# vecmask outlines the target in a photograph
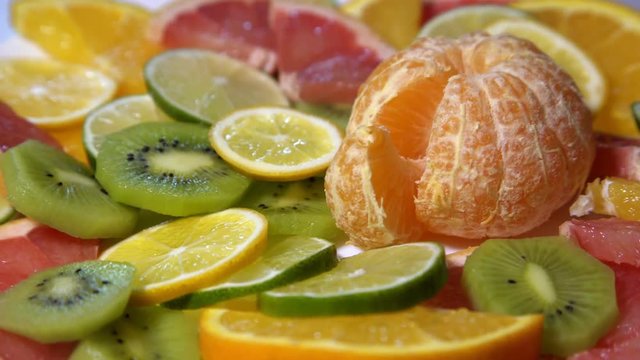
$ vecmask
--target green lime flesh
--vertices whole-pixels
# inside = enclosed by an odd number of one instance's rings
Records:
[[[198,122],[209,124],[214,123],[235,110],[255,106],[288,106],[288,101],[275,81],[269,76],[241,62],[211,51],[194,49],[178,49],[164,52],[150,60],[144,68],[144,76],[150,94],[158,106],[171,117],[179,121]]]
[[[93,177],[89,169],[75,159],[59,150],[36,141],[30,140],[10,149],[3,154],[2,169],[9,201],[17,211],[39,222],[79,238],[122,238],[131,234],[137,221],[137,210],[115,202]]]
[[[88,262],[73,263],[36,273],[12,287],[0,295],[0,328],[45,343],[77,340],[101,328],[121,315],[125,308],[131,292],[135,269],[131,264],[107,261],[86,261]]]
[[[121,97],[94,110],[87,116],[83,124],[83,144],[89,160],[93,167],[95,165],[95,161],[100,148],[107,135],[137,124],[145,122],[162,121],[171,121],[171,119],[156,107],[152,99],[148,94]]]
[[[640,130],[640,101],[636,101],[632,103],[631,108],[634,119],[638,130]]]
[[[591,347],[615,324],[618,314],[615,287],[615,278],[611,269],[563,237],[543,237],[523,239],[488,239],[469,256],[463,269],[463,283],[476,310],[512,315],[539,313],[544,314],[543,352],[563,357]]]
[[[165,303],[167,307],[179,309],[205,307],[225,300],[237,298],[269,289],[309,277],[333,268],[337,263],[336,248],[332,243],[316,238],[300,236],[278,238],[274,237],[269,238],[268,247],[259,259],[250,265],[235,273],[224,281],[216,285]]]
[[[131,308],[126,309],[124,315],[99,331],[88,336],[81,341],[71,355],[70,360],[110,360],[133,359],[200,360],[197,336],[197,320],[181,311],[174,311],[154,306],[153,307]]]
[[[447,273],[444,250],[439,244],[426,242],[400,245],[366,251],[360,254],[341,260],[334,269],[310,278],[258,294],[258,304],[260,311],[272,316],[314,316],[348,314],[356,314],[391,311],[403,309],[413,306],[434,295],[446,283]]]

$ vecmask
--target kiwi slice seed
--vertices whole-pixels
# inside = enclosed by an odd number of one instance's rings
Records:
[[[161,214],[175,216],[186,216],[214,212],[228,208],[236,202],[250,185],[250,179],[229,167],[215,152],[209,144],[207,128],[197,124],[166,122],[156,123],[144,123],[130,127],[108,136],[102,146],[97,158],[96,178],[114,199],[123,203],[149,210]]]
[[[124,311],[131,292],[135,269],[131,264],[107,261],[88,261],[73,263],[36,273],[0,295],[0,328],[45,343],[77,340],[101,328],[120,316]]]
[[[135,359],[144,360],[162,359],[167,360],[200,360],[197,330],[197,317],[189,315],[181,311],[174,311],[155,306],[153,307],[131,308],[127,309],[122,317],[95,333],[82,340],[71,355],[70,360],[93,360],[97,359],[108,360]]]
[[[618,314],[614,275],[611,269],[563,237],[543,237],[523,239],[488,239],[469,256],[463,270],[463,283],[475,308],[479,310],[514,315],[539,313],[544,314],[543,352],[563,357],[591,347],[615,324]]]
[[[114,202],[93,177],[89,169],[75,159],[59,150],[34,140],[29,140],[7,151],[2,158],[2,170],[10,203],[20,212],[42,223],[79,238],[120,238],[132,234],[137,220],[137,210]]]
[[[260,212],[267,217],[269,224],[269,236],[284,235],[302,235],[330,240],[334,239],[341,233],[336,224],[326,203],[323,178],[319,177],[312,177],[307,179],[293,182],[255,182],[250,188],[244,198],[240,201],[239,205],[253,209]]]

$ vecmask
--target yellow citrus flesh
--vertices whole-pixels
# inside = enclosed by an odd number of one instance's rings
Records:
[[[142,305],[160,303],[211,285],[257,258],[266,244],[267,222],[264,216],[252,210],[244,209],[230,209],[199,217],[184,218],[150,228],[138,233],[106,250],[99,258],[106,260],[130,262],[137,269],[132,298],[133,303]]]
[[[13,3],[11,16],[14,27],[21,35],[36,43],[48,53],[61,60],[94,66],[104,71],[119,82],[121,93],[140,93],[145,91],[141,68],[146,60],[159,51],[159,47],[147,39],[147,30],[150,20],[150,14],[142,8],[110,0],[18,0]]]
[[[326,169],[340,145],[342,138],[340,131],[330,121],[289,109],[261,107],[235,112],[215,124],[210,131],[209,139],[216,151],[222,158],[241,171],[258,178],[272,180],[293,180],[308,177]]]
[[[403,0],[400,7],[397,0],[353,0],[348,2],[341,7],[342,11],[362,21],[374,30],[386,42],[399,49],[408,46],[413,40],[418,32],[421,12],[422,0]]]
[[[85,66],[69,64],[48,59],[6,59],[0,61],[0,99],[8,104],[18,113],[37,125],[45,127],[58,127],[80,122],[89,111],[112,98],[116,87],[115,82],[102,73]]]
[[[296,359],[314,360],[319,359],[448,359],[537,359],[542,331],[542,317],[538,315],[516,317],[459,310],[443,310],[424,307],[417,307],[399,312],[353,316],[298,318],[274,318],[255,312],[247,312],[219,309],[207,309],[201,317],[200,328],[201,351],[204,359],[277,359],[281,360]]]
[[[640,221],[640,182],[618,178],[606,178],[604,179],[597,179],[587,185],[584,195],[580,195],[571,207],[570,210],[572,216],[582,216],[591,213],[616,216],[623,219]]]
[[[508,34],[531,41],[541,50],[548,55],[573,78],[581,92],[585,102],[592,112],[596,113],[602,108],[606,93],[606,82],[604,76],[592,60],[583,51],[562,35],[544,25],[537,22],[525,19],[500,20],[485,29],[491,34]]]
[[[596,0],[521,0],[511,4],[518,8],[530,12],[539,20],[565,36],[581,48],[598,66],[606,77],[610,90],[603,108],[597,115],[594,122],[594,129],[601,132],[630,137],[640,137],[640,132],[635,125],[630,108],[632,102],[637,100],[640,93],[640,51],[634,51],[640,41],[640,13],[612,1]]]

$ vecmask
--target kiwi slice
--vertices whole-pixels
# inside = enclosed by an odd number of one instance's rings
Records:
[[[328,207],[325,198],[323,178],[319,177],[312,177],[304,180],[291,182],[255,182],[241,201],[239,205],[259,211],[268,218],[270,236],[287,235],[302,235],[330,240],[336,238],[341,232],[337,227]]]
[[[123,359],[154,360],[158,359],[169,360],[200,360],[198,342],[197,325],[197,317],[189,316],[182,312],[170,310],[154,306],[154,307],[133,308],[127,309],[122,317],[95,333],[82,340],[71,355],[70,360],[119,360]]]
[[[563,237],[542,237],[523,239],[494,239],[486,241],[469,256],[463,270],[463,283],[475,308],[484,311],[515,315],[538,313],[544,314],[543,352],[563,357],[591,347],[614,326],[618,315],[614,274],[611,269]]]
[[[347,105],[332,105],[314,104],[302,102],[297,102],[293,104],[293,108],[305,113],[327,119],[344,131],[346,130],[351,113],[351,106]]]
[[[186,216],[218,211],[229,207],[239,199],[250,185],[250,179],[232,169],[214,152],[209,143],[206,127],[196,124],[165,122],[141,123],[107,136],[97,157],[96,178],[114,199],[123,203],[171,216]]]
[[[0,295],[0,328],[15,333],[46,343],[77,340],[89,333],[96,331],[122,315],[131,293],[135,269],[131,264],[107,261],[87,261],[85,262],[73,263],[36,273]]]
[[[131,235],[137,222],[137,210],[117,203],[110,198],[105,190],[95,180],[87,167],[70,156],[59,150],[34,140],[29,140],[7,151],[2,157],[2,169],[9,200],[16,210],[37,221],[79,238],[119,238]]]

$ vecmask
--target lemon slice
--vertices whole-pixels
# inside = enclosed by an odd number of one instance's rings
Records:
[[[340,146],[342,138],[341,132],[329,121],[293,110],[269,107],[261,107],[234,112],[213,126],[209,135],[210,142],[220,156],[231,165],[248,174],[257,178],[271,180],[295,180],[308,177],[326,169]]]
[[[541,50],[547,54],[574,79],[583,96],[585,102],[592,112],[597,113],[602,107],[606,97],[606,80],[596,64],[592,61],[590,57],[572,42],[557,32],[538,22],[521,19],[516,20],[502,20],[494,23],[485,29],[489,34],[508,34],[531,41]]]
[[[151,95],[159,107],[173,118],[180,121],[201,122],[207,124],[214,123],[235,110],[253,106],[288,106],[288,101],[277,83],[269,76],[243,63],[212,51],[193,49],[178,49],[164,52],[150,60],[144,68],[144,76]]]
[[[366,24],[388,43],[399,49],[408,46],[418,33],[422,7],[422,0],[403,0],[400,6],[397,0],[353,0],[345,3],[339,10],[358,19]]]
[[[615,1],[589,0],[517,0],[510,5],[529,12],[538,20],[565,36],[587,53],[603,72],[610,89],[604,106],[594,119],[593,127],[595,131],[626,137],[640,137],[640,132],[629,110],[630,104],[637,100],[640,93],[640,52],[636,46],[640,41],[640,12],[630,7],[622,5]]]
[[[305,318],[272,318],[257,312],[247,312],[219,309],[204,310],[200,323],[200,341],[203,358],[220,360],[243,359],[263,360],[270,359],[288,360],[309,359],[355,360],[392,359],[475,359],[479,360],[502,359],[537,359],[540,348],[543,318],[539,314],[517,317],[461,310],[446,310],[423,307],[417,307],[399,312],[353,316]]]
[[[420,31],[419,37],[429,36],[430,37],[440,36],[449,37],[456,37],[468,33],[482,30],[494,22],[505,19],[524,18],[530,17],[526,12],[516,9],[504,6],[494,5],[473,5],[471,6],[466,6],[445,12],[429,20]]]
[[[244,209],[230,209],[204,216],[185,218],[151,227],[107,249],[99,258],[106,260],[129,262],[137,268],[132,299],[134,303],[142,305],[160,303],[211,285],[229,275],[243,266],[253,261],[259,256],[266,244],[267,222],[264,216],[252,210]]]
[[[17,113],[38,125],[46,127],[56,127],[68,125],[79,121],[94,108],[112,98],[116,89],[116,85],[114,81],[100,72],[84,66],[68,64],[48,59],[5,59],[0,61],[0,99],[10,105]]]
[[[100,148],[104,140],[107,135],[137,124],[145,122],[158,121],[170,121],[171,119],[156,107],[150,96],[146,95],[133,95],[117,99],[98,108],[91,112],[86,118],[83,125],[83,144],[90,161],[94,164]]]

